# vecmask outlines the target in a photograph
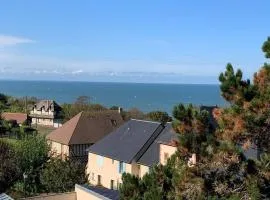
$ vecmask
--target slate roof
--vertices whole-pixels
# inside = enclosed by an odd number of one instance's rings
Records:
[[[173,129],[171,123],[167,123],[165,126],[165,127],[159,135],[146,151],[138,161],[138,163],[148,166],[151,166],[155,164],[159,163],[159,159],[160,155],[159,156],[160,150],[160,143],[166,144],[170,144],[172,142],[170,141],[176,140],[177,142],[178,138],[177,135]]]
[[[95,143],[108,134],[119,127],[123,122],[121,115],[116,111],[98,111],[96,112],[81,112],[57,129],[53,131],[48,135],[47,134],[47,139],[63,144],[67,145],[78,144],[91,144]]]
[[[34,105],[34,109],[35,108],[39,111],[43,108],[46,110],[44,111],[48,111],[50,109],[52,111],[57,111],[61,110],[61,108],[55,101],[51,100],[40,100],[39,102]]]
[[[17,121],[18,124],[21,124],[26,121],[28,117],[27,114],[23,113],[13,113],[5,112],[1,114],[1,117],[6,120],[13,120]]]
[[[178,135],[174,130],[172,126],[172,123],[167,123],[165,128],[160,136],[157,140],[158,143],[167,144],[167,145],[171,143],[173,141],[178,141]]]
[[[14,200],[12,198],[4,193],[1,193],[0,196],[0,200]]]
[[[93,153],[128,163],[142,159],[144,154],[149,148],[155,140],[160,134],[164,128],[164,126],[158,122],[152,122],[148,121],[131,119],[127,122],[92,146],[88,148],[88,151]],[[156,148],[154,147],[149,150],[148,154],[151,154],[152,151],[156,153]]]
[[[85,185],[79,185],[82,187],[93,192],[94,192],[94,194],[98,195],[97,197],[104,199],[115,200],[119,200],[120,196],[119,198],[119,191],[115,190],[113,190],[101,187]]]

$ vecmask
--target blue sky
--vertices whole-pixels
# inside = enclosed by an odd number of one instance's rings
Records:
[[[53,0],[39,1],[33,0],[1,1],[0,24],[0,79],[16,79],[94,81],[153,82],[192,83],[217,83],[218,74],[224,70],[227,62],[231,62],[235,67],[239,67],[243,70],[246,77],[251,77],[256,70],[265,62],[261,49],[262,42],[270,35],[270,28],[269,24],[270,14],[269,10],[270,0],[247,1],[241,0],[208,1],[150,0],[124,1],[86,0],[75,1]]]

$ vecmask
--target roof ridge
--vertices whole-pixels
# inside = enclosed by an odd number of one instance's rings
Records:
[[[157,138],[163,131],[165,128],[165,126],[161,123],[159,123],[159,125],[154,131],[151,135],[150,137],[143,145],[133,158],[132,160],[135,160],[136,162],[140,159],[153,143]],[[161,130],[158,129],[162,128],[161,129]]]
[[[58,142],[62,144],[69,145],[70,142],[76,127],[78,123],[79,119],[76,118],[80,118],[81,113],[79,113],[73,117],[66,122],[60,127],[54,130],[49,134],[45,137],[48,138],[50,140]],[[66,130],[66,131],[63,136],[62,130]],[[72,125],[74,121],[77,124],[74,126]],[[77,122],[75,121],[77,120]]]
[[[3,112],[0,114],[5,114],[3,113],[10,114],[25,114],[27,113],[19,112]]]
[[[145,122],[153,123],[162,124],[160,122],[147,120],[140,119],[136,119],[132,118],[130,120],[138,121]]]
[[[70,143],[70,142],[74,136],[75,135],[74,132],[75,133],[81,118],[83,113],[83,111],[82,111],[75,116],[73,117],[77,117],[78,115],[78,120],[73,131],[73,134],[71,136],[68,142],[69,145]]]

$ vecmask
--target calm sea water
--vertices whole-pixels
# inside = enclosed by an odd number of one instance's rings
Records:
[[[173,106],[181,102],[184,103],[192,103],[196,105],[217,105],[222,106],[226,105],[225,101],[220,97],[219,85],[197,85],[175,84],[151,84],[129,83],[103,83],[81,82],[64,82],[42,81],[2,81],[0,83],[0,92],[6,94],[18,97],[29,96],[33,96],[44,99],[52,99],[60,103],[70,103],[75,101],[78,96],[86,95],[90,97],[92,102],[99,103],[108,106],[117,105],[122,107],[125,109],[136,107],[145,112],[156,110],[162,110],[171,113]]]

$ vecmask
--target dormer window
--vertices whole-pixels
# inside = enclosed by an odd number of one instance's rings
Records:
[[[111,119],[111,121],[112,125],[116,127],[117,125],[117,124],[116,120]]]

